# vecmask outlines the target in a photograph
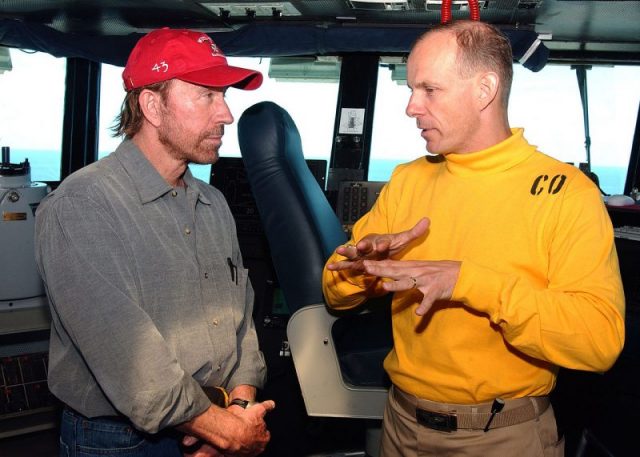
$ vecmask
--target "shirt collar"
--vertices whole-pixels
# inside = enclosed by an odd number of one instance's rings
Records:
[[[210,205],[211,201],[207,198],[201,190],[202,182],[194,178],[189,168],[187,168],[183,176],[183,180],[186,185],[188,190],[193,189],[197,193],[197,197],[199,201],[205,204]]]
[[[466,154],[449,154],[445,157],[447,169],[454,175],[465,176],[494,173],[504,171],[513,167],[525,160],[534,152],[536,148],[528,143],[523,135],[524,131],[522,128],[513,128],[511,136],[500,143],[484,150]]]
[[[132,179],[133,184],[139,196],[141,203],[145,204],[153,201],[168,193],[172,188],[165,180],[148,160],[136,145],[130,140],[125,140],[119,145],[114,154],[124,168],[127,173]],[[209,200],[201,192],[199,183],[193,176],[188,167],[183,177],[187,189],[191,189],[198,193],[198,198],[202,203],[211,204]]]

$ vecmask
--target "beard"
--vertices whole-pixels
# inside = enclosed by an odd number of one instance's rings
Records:
[[[167,149],[170,155],[175,159],[197,164],[213,164],[218,160],[221,143],[213,143],[210,138],[213,136],[221,137],[224,133],[224,125],[222,124],[196,135],[191,134],[169,113],[165,111],[162,123],[158,130],[158,139]]]

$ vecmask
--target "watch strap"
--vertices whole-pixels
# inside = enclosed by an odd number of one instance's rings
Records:
[[[251,401],[244,399],[238,398],[234,398],[229,402],[229,406],[234,405],[240,406],[244,409],[245,409],[250,405]]]

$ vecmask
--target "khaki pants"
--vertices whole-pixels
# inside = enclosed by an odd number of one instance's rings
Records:
[[[414,411],[410,411],[399,402],[392,386],[385,410],[382,437],[380,457],[426,457],[461,456],[532,457],[564,457],[564,440],[558,440],[555,417],[551,405],[536,418],[518,424],[495,428],[491,428],[486,433],[481,429],[460,429],[450,432],[431,429],[418,423]]]

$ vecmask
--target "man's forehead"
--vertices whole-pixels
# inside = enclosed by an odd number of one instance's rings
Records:
[[[448,67],[455,66],[455,62],[457,53],[457,43],[453,40],[443,37],[444,33],[432,33],[426,37],[415,45],[410,54],[407,63],[407,69],[414,68],[426,68],[443,70]]]
[[[411,55],[417,54],[421,55],[425,54],[440,55],[440,54],[445,55],[450,54],[455,56],[458,46],[455,38],[451,32],[441,31],[436,32],[431,32],[418,42],[415,45],[411,52]]]

